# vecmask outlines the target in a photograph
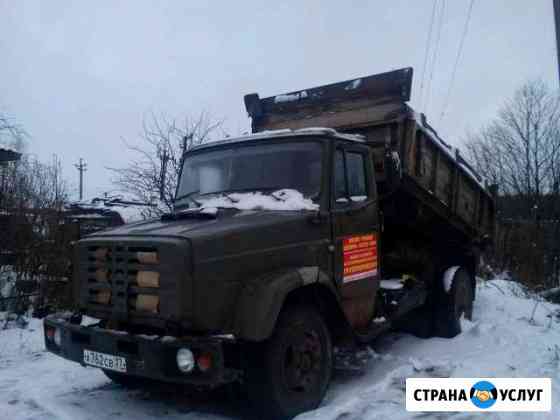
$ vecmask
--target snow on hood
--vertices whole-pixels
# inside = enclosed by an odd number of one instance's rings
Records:
[[[311,210],[319,210],[319,205],[314,203],[311,199],[306,198],[299,191],[291,189],[282,189],[269,194],[264,194],[260,192],[236,193],[232,193],[206,199],[200,197],[198,200],[201,204],[203,210],[209,211],[213,208],[232,208],[242,210],[286,210],[290,211]]]

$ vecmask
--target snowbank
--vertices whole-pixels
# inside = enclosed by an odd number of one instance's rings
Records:
[[[316,410],[300,415],[297,419],[331,420],[436,418],[434,416],[405,412],[405,378],[411,377],[552,377],[553,401],[560,401],[560,326],[557,316],[560,306],[542,302],[529,297],[514,283],[504,280],[479,283],[472,322],[463,322],[463,333],[453,339],[420,339],[404,333],[389,333],[353,356],[354,363],[337,363],[332,384],[322,405]],[[26,329],[0,330],[0,410],[2,417],[10,420],[37,419],[83,419],[112,420],[116,418],[143,420],[158,418],[171,420],[203,418],[213,420],[244,417],[239,406],[225,399],[223,394],[203,393],[202,397],[179,395],[176,386],[170,390],[129,391],[113,384],[97,369],[82,367],[45,352],[40,321],[32,320]],[[503,419],[560,419],[560,405],[553,404],[552,413],[493,413],[482,418]],[[438,413],[437,418],[471,419],[480,417],[475,413]]]
[[[338,420],[343,419],[387,419],[436,418],[418,413],[410,413],[405,410],[405,382],[407,377],[548,377],[552,378],[553,401],[560,401],[560,387],[558,383],[560,369],[560,325],[557,316],[560,306],[542,302],[525,296],[521,286],[503,279],[479,283],[472,322],[463,321],[463,333],[452,339],[435,338],[421,339],[404,333],[391,333],[382,337],[374,343],[370,359],[358,374],[348,375],[341,371],[337,372],[322,407],[312,412],[303,414],[298,419]],[[504,413],[492,412],[490,419],[560,419],[560,406],[554,405],[551,413]],[[478,419],[477,413],[438,413],[437,418]]]

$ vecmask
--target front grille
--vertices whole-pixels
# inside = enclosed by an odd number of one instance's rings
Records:
[[[82,280],[82,302],[86,299],[87,306],[96,310],[109,311],[117,318],[126,319],[130,313],[149,314],[155,314],[159,313],[160,269],[159,251],[157,247],[120,244],[101,244],[86,246],[87,255],[83,272],[86,278]]]
[[[118,237],[97,238],[93,237],[82,239],[77,246],[76,261],[74,277],[76,298],[83,313],[96,318],[114,321],[111,325],[146,326],[157,328],[163,328],[170,324],[181,323],[188,326],[192,317],[192,277],[190,262],[191,255],[188,241],[179,238],[155,237],[144,238],[131,236],[126,238]]]

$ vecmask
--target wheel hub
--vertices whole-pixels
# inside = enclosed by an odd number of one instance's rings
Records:
[[[321,357],[319,337],[315,331],[302,331],[293,335],[286,349],[286,355],[284,364],[284,368],[286,375],[286,385],[289,390],[296,392],[305,392],[317,381],[320,370]]]

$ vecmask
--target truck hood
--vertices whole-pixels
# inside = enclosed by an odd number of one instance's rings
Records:
[[[155,249],[159,254],[160,287],[158,293],[160,300],[160,322],[170,319],[180,320],[189,329],[200,331],[232,331],[234,316],[240,295],[247,284],[282,270],[306,267],[326,266],[325,262],[329,256],[326,244],[330,231],[330,223],[311,223],[314,212],[306,210],[252,210],[220,209],[214,214],[191,213],[168,218],[145,221],[126,225],[90,235],[81,241],[81,257],[79,278],[90,278],[92,254],[97,248],[111,246],[116,249],[123,244],[131,244],[124,249],[135,248],[132,252],[137,252],[141,248]],[[82,282],[83,301],[87,302],[90,292],[89,287],[97,283]],[[134,261],[126,266],[122,271],[134,270]]]
[[[274,225],[297,220],[301,220],[310,216],[311,211],[281,211],[259,210],[241,210],[226,209],[218,211],[213,217],[207,217],[194,215],[171,220],[164,220],[160,218],[127,224],[119,227],[106,230],[89,235],[88,238],[95,238],[129,236],[136,236],[171,237],[187,239],[192,239],[200,236],[205,237],[209,235],[213,236],[247,229],[251,230],[261,228],[267,225]]]

